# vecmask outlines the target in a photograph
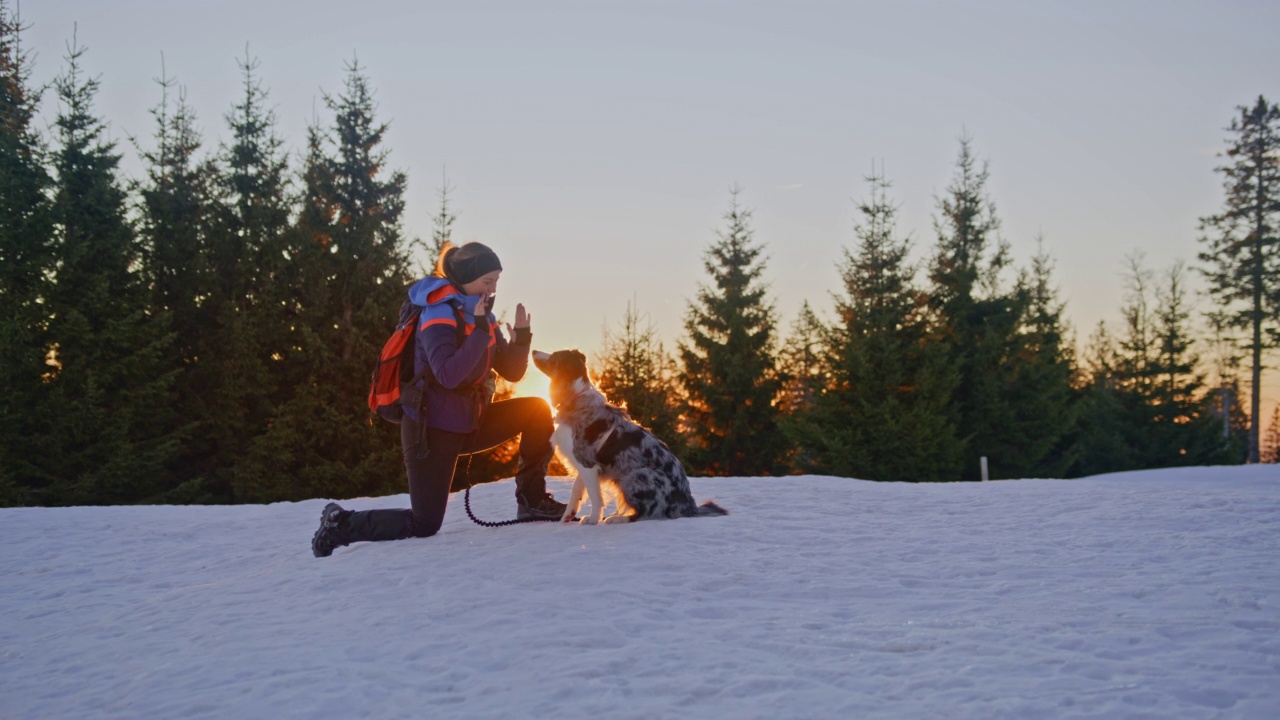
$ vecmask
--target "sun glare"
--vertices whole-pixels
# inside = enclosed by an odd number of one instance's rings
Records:
[[[518,397],[539,397],[550,402],[549,391],[549,378],[535,368],[531,364],[525,376],[514,387],[514,395]]]

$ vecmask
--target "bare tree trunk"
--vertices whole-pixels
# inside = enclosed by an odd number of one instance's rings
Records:
[[[1262,210],[1265,206],[1261,201],[1255,204],[1255,240],[1253,244],[1253,302],[1252,325],[1252,377],[1250,419],[1248,438],[1248,454],[1247,463],[1256,464],[1260,461],[1259,444],[1262,360],[1263,286],[1263,243],[1265,226]],[[1260,181],[1258,194],[1262,196],[1262,185]]]

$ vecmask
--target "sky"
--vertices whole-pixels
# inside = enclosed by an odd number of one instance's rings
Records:
[[[693,478],[693,494],[729,509],[729,516],[593,526],[540,522],[491,530],[471,523],[454,493],[441,532],[435,537],[341,547],[328,558],[313,558],[309,545],[324,499],[266,505],[0,508],[0,718],[240,718],[399,717],[592,719],[844,718],[1273,720],[1280,712],[1280,467],[1255,465],[1146,471],[1064,481],[1014,480],[979,483],[878,483],[837,477]],[[512,479],[474,487],[471,507],[482,520],[514,517]],[[408,506],[402,495],[342,501],[350,509]],[[566,499],[569,482],[552,478],[549,489]]]
[[[856,202],[867,197],[866,174],[882,163],[900,209],[899,228],[923,259],[934,243],[935,206],[951,180],[960,135],[968,135],[990,171],[989,190],[1017,265],[1028,265],[1040,239],[1054,260],[1061,296],[1082,343],[1099,321],[1118,322],[1126,257],[1139,252],[1157,273],[1179,261],[1195,266],[1199,220],[1223,204],[1218,154],[1236,107],[1263,96],[1280,101],[1279,3],[1259,2],[732,2],[728,0],[544,2],[315,1],[27,0],[20,7],[40,83],[58,74],[72,33],[88,50],[84,67],[102,80],[98,109],[126,150],[125,170],[138,174],[129,136],[148,146],[162,70],[183,88],[210,148],[228,136],[223,118],[241,91],[237,60],[254,56],[287,144],[297,154],[312,118],[329,119],[322,97],[341,91],[345,64],[358,59],[376,90],[392,165],[409,173],[405,231],[428,238],[446,181],[456,213],[455,241],[482,241],[498,251],[505,268],[496,309],[512,314],[516,301],[530,309],[537,348],[596,350],[632,302],[673,350],[705,272],[702,257],[721,229],[734,186],[767,253],[766,278],[784,335],[804,300],[830,317],[843,251],[855,243]],[[1273,372],[1262,409],[1265,417],[1280,397]]]

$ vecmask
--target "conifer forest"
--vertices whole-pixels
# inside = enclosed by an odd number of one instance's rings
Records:
[[[161,81],[149,137],[115,142],[94,104],[99,85],[91,54],[71,43],[54,83],[37,88],[13,5],[0,0],[0,506],[159,503],[249,503],[394,494],[406,488],[397,427],[371,418],[365,403],[371,369],[410,285],[450,238],[451,210],[445,199],[432,238],[410,238],[404,228],[406,175],[397,171],[375,100],[375,81],[358,62],[347,62],[342,85],[325,94],[312,125],[296,147],[282,137],[254,58],[242,58],[240,99],[218,121],[198,129],[184,94]],[[701,250],[705,281],[680,291],[686,310],[678,336],[663,339],[635,305],[613,324],[591,364],[600,389],[674,448],[691,476],[828,475],[884,481],[979,481],[985,457],[993,478],[1063,478],[1154,467],[1276,462],[1280,448],[1280,409],[1262,407],[1260,388],[1280,337],[1280,107],[1261,95],[1221,110],[1220,210],[1193,228],[1201,253],[1169,267],[1149,267],[1139,254],[1124,261],[1125,300],[1110,323],[1071,328],[1045,246],[1025,267],[1012,261],[979,147],[965,134],[954,144],[950,183],[935,199],[933,228],[914,236],[899,226],[892,178],[873,171],[858,189],[850,242],[836,258],[842,286],[814,289],[794,318],[780,318],[769,283],[770,239],[757,234],[752,210],[736,187],[726,195],[722,224]],[[511,477],[515,461],[510,445],[475,460],[456,484]],[[146,171],[127,178],[120,165],[133,152]],[[1188,287],[1202,277],[1206,294]]]

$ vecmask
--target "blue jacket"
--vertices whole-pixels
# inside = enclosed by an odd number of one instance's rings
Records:
[[[424,308],[420,314],[415,340],[415,374],[421,373],[428,364],[436,382],[421,381],[419,386],[426,385],[425,424],[429,427],[465,434],[476,429],[480,418],[492,399],[491,369],[513,383],[519,381],[526,372],[530,350],[531,335],[527,329],[516,329],[516,337],[509,343],[498,327],[493,313],[487,313],[488,330],[477,330],[475,312],[482,296],[465,296],[447,279],[431,276],[418,281],[408,291],[410,301]],[[404,412],[411,420],[421,422],[417,408],[405,405]],[[465,340],[459,345],[457,331],[459,315],[458,310],[464,323]]]

